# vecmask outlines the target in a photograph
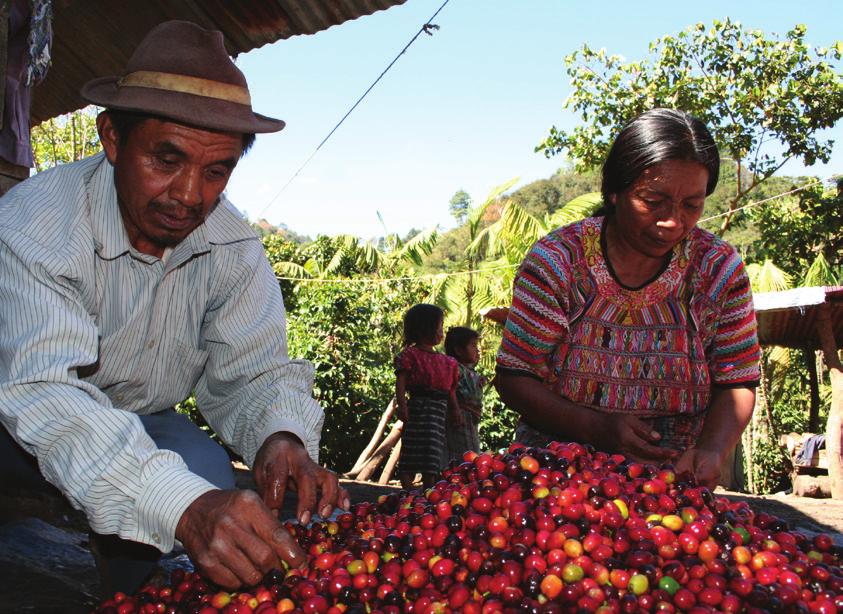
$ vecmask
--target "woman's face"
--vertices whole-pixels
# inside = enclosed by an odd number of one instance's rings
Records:
[[[702,214],[706,193],[708,170],[700,163],[681,160],[668,160],[647,168],[627,190],[609,197],[615,206],[615,225],[619,238],[632,249],[647,256],[657,258],[663,257],[693,229]]]

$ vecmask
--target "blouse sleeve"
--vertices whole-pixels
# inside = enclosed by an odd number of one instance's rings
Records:
[[[394,363],[394,369],[396,373],[402,371],[406,371],[410,370],[409,359],[409,353],[403,350],[395,356]]]
[[[743,264],[738,254],[734,250],[722,267],[720,278],[715,286],[723,288],[717,300],[721,308],[720,316],[716,325],[709,361],[712,381],[715,385],[722,387],[757,386],[760,379],[760,359],[761,351],[758,339],[757,326],[750,283]]]
[[[548,374],[549,357],[565,338],[568,331],[568,311],[564,298],[568,294],[563,290],[568,286],[569,265],[553,247],[549,236],[535,244],[524,260],[515,278],[513,290],[513,301],[503,333],[501,345],[496,358],[496,365],[499,370],[521,372],[545,381]]]
[[[459,383],[460,377],[460,372],[459,363],[454,359],[451,360],[452,374],[452,381],[449,390],[456,391]]]

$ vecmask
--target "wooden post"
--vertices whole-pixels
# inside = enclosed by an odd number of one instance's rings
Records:
[[[0,159],[0,197],[13,187],[22,181],[28,178],[30,174],[29,168],[12,164],[3,159]]]
[[[379,465],[386,459],[393,448],[400,439],[404,423],[399,420],[395,424],[392,430],[389,434],[371,456],[359,473],[355,476],[349,476],[362,481],[368,480],[374,473]]]
[[[378,484],[385,485],[389,482],[399,459],[402,441],[399,439],[392,449],[383,471],[378,481]]]
[[[843,364],[838,353],[838,349],[831,322],[831,308],[827,301],[818,307],[816,325],[824,358],[830,372],[831,390],[831,404],[826,431],[826,447],[828,455],[829,474],[832,497],[843,501],[843,430],[840,425],[843,421]]]
[[[388,421],[394,412],[395,406],[395,400],[391,399],[381,418],[375,432],[369,443],[360,455],[352,468],[345,475],[349,477],[357,474],[363,468],[373,451],[377,448]]]
[[[817,359],[815,351],[811,348],[804,348],[804,356],[808,374],[810,394],[810,402],[808,431],[812,433],[817,433],[819,428],[819,410],[820,402],[818,372],[817,371]]]

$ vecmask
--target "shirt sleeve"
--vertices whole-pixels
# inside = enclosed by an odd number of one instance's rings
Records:
[[[402,371],[409,371],[411,367],[409,363],[410,357],[409,352],[403,350],[395,356],[394,363],[394,367],[395,373]]]
[[[760,380],[760,362],[761,348],[758,340],[757,325],[750,284],[745,268],[738,254],[733,249],[730,255],[723,264],[712,287],[721,289],[715,300],[720,305],[720,316],[716,324],[709,364],[712,380],[715,385],[723,387],[748,386],[756,386]]]
[[[36,457],[43,476],[66,496],[73,506],[84,511],[93,530],[156,546],[163,551],[172,550],[176,525],[188,505],[215,486],[189,471],[179,454],[157,448],[135,414],[113,406],[105,393],[78,377],[78,370],[98,361],[98,329],[76,282],[80,277],[80,260],[6,229],[0,235],[0,418],[4,427],[25,450]]]
[[[513,289],[513,300],[502,336],[502,341],[496,359],[497,369],[522,372],[542,380],[548,376],[549,357],[567,336],[568,328],[567,308],[564,301],[568,267],[553,249],[549,240],[545,238],[534,245],[523,262],[515,278]]]
[[[310,362],[292,359],[288,356],[285,311],[280,288],[259,242],[245,250],[239,266],[234,268],[230,278],[229,288],[220,304],[211,306],[203,326],[203,336],[210,355],[195,390],[198,408],[214,430],[251,465],[261,445],[274,432],[288,432],[299,438],[314,461],[318,461],[320,435],[324,419],[322,408],[312,396],[314,371]]]

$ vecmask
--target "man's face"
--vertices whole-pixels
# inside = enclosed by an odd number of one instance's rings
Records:
[[[208,131],[172,122],[148,119],[134,127],[125,144],[120,145],[118,136],[107,114],[103,112],[98,119],[100,138],[107,157],[115,170],[115,183],[122,216],[131,244],[140,252],[160,257],[166,248],[177,245],[205,220],[214,207],[242,153],[242,135],[238,134]]]

